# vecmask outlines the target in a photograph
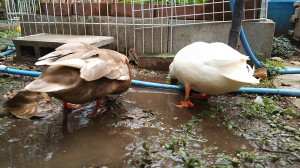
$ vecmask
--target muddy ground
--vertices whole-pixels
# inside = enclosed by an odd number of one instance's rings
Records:
[[[45,118],[19,119],[10,114],[3,115],[0,119],[0,167],[258,167],[300,167],[300,123],[299,98],[267,95],[261,95],[264,105],[259,105],[253,102],[260,95],[238,94],[225,94],[212,97],[209,102],[195,101],[196,106],[191,109],[180,109],[171,105],[184,99],[184,92],[173,90],[165,90],[132,86],[126,93],[121,94],[119,98],[114,101],[109,97],[101,107],[108,106],[108,111],[91,119],[87,119],[95,103],[84,104],[81,109],[75,110],[68,116],[67,122],[63,124],[61,106],[59,100],[54,100],[53,114]],[[6,100],[2,97],[8,92],[21,89],[35,78],[24,76],[0,73],[0,107]],[[299,76],[295,75],[282,75],[270,78],[258,87],[273,87],[299,90]],[[158,72],[132,67],[132,73],[133,79],[162,83],[168,83],[167,72]],[[15,54],[11,54],[6,61],[0,61],[2,65],[12,68],[27,70],[42,71],[44,67],[37,67],[30,63],[16,63],[11,61]],[[286,60],[284,64],[289,68],[300,68],[299,66],[291,65],[290,60]]]

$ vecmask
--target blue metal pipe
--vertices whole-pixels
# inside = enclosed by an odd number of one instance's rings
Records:
[[[257,60],[257,59],[253,53],[249,45],[243,29],[241,25],[241,27],[240,38],[243,46],[246,52],[250,58],[250,59],[255,65],[255,66],[260,68],[264,66]],[[268,70],[275,71],[279,73],[286,74],[298,74],[300,73],[300,69],[288,69],[278,70],[270,68],[268,68]],[[229,0],[230,4],[230,7],[233,15],[234,7],[235,0]]]
[[[4,73],[8,73],[17,74],[28,76],[32,76],[36,77],[40,75],[42,73],[40,72],[34,71],[18,70],[19,69],[4,68],[0,67],[0,72]]]
[[[258,94],[269,94],[276,95],[293,96],[300,97],[300,91],[298,90],[279,89],[261,88],[251,88],[243,87],[238,90],[230,93],[239,93]],[[132,80],[131,84],[133,85],[146,87],[150,87],[164,89],[184,90],[185,88],[184,86],[172,85],[163,84],[148,82],[140,81],[136,80]],[[21,75],[32,76],[36,77],[40,75],[41,73],[42,72],[32,71],[21,70],[6,68],[1,68],[0,66],[0,72],[7,73],[19,74]]]
[[[279,89],[263,88],[253,88],[243,87],[239,89],[239,90],[231,92],[232,93],[239,93],[256,94],[263,94],[278,95],[289,96],[293,96],[300,97],[300,90],[295,90],[283,89]]]
[[[135,80],[132,80],[131,83],[133,85],[148,87],[160,88],[165,89],[171,89],[180,90],[184,90],[185,87],[184,86],[174,85],[161,84],[157,83],[147,82]]]
[[[7,51],[0,53],[0,55],[5,56],[12,53],[16,51],[17,50],[7,50]]]

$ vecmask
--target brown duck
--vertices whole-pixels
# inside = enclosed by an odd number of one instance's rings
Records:
[[[111,94],[119,94],[128,90],[131,84],[130,67],[126,56],[118,52],[107,49],[99,49],[93,46],[83,43],[68,43],[56,48],[56,50],[40,58],[36,65],[51,65],[46,68],[38,78],[26,86],[25,90],[40,92],[45,92],[54,97],[63,101],[64,110],[77,108],[70,103],[79,104],[97,100],[97,102],[92,113],[88,118],[95,116],[106,95]],[[106,108],[100,112],[106,111]]]

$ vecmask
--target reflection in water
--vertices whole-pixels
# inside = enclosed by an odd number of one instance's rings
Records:
[[[42,119],[36,119],[26,120],[3,118],[0,122],[0,167],[83,167],[96,166],[121,167],[132,167],[136,160],[136,155],[143,153],[144,151],[141,146],[141,142],[145,140],[150,144],[156,145],[157,149],[163,139],[166,143],[172,132],[176,132],[182,124],[187,123],[193,115],[205,120],[200,125],[202,131],[198,134],[205,139],[194,146],[195,152],[206,164],[214,163],[214,156],[217,152],[221,153],[234,154],[236,150],[242,147],[252,149],[249,141],[237,136],[233,136],[223,125],[223,121],[216,118],[208,118],[201,116],[202,112],[210,108],[210,104],[204,102],[196,103],[195,107],[191,109],[180,109],[172,105],[172,103],[179,103],[184,97],[184,93],[179,91],[133,87],[120,96],[116,103],[106,104],[109,107],[107,112],[91,119],[87,119],[87,115],[91,113],[94,103],[87,104],[80,109],[72,111],[64,122],[62,113],[57,113],[53,116]],[[157,163],[156,167],[171,167],[183,161],[177,157],[168,157],[170,158]],[[203,150],[213,146],[218,146],[217,151]],[[150,109],[154,114],[149,113]],[[158,153],[158,155],[163,155],[163,153]]]
[[[55,143],[51,143],[51,136],[61,134],[58,132],[52,132],[55,133],[51,135],[50,126],[42,121],[43,122],[36,121],[32,122],[31,120],[16,120],[12,119],[8,126],[4,127],[6,128],[5,133],[1,137],[1,141],[5,142],[1,144],[1,158],[0,167],[27,167],[38,166],[45,167],[47,166],[46,157],[48,154],[48,161],[49,159],[49,153],[53,153],[55,150]]]

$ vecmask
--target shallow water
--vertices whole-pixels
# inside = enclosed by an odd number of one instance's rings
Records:
[[[107,103],[104,105],[109,107],[106,112],[91,119],[87,119],[87,115],[91,113],[94,103],[88,104],[78,110],[74,110],[68,117],[67,123],[63,123],[62,118],[61,109],[57,107],[57,113],[50,117],[43,119],[37,119],[24,120],[13,118],[1,118],[0,123],[0,167],[82,167],[97,166],[120,167],[131,167],[137,164],[137,155],[143,155],[144,151],[140,144],[144,139],[150,147],[158,148],[161,141],[168,142],[171,135],[180,132],[180,126],[190,121],[193,115],[204,121],[197,125],[201,128],[194,134],[203,137],[203,140],[197,140],[192,144],[193,154],[202,160],[204,165],[221,164],[216,162],[215,155],[219,153],[224,153],[228,155],[235,156],[236,149],[246,148],[249,152],[254,150],[250,141],[238,136],[233,135],[223,124],[224,121],[220,118],[212,118],[201,115],[204,110],[208,110],[213,104],[226,104],[224,100],[218,101],[214,100],[209,103],[197,102],[195,107],[191,109],[180,109],[172,105],[172,103],[178,103],[184,99],[184,93],[180,91],[165,90],[137,87],[131,87],[127,92],[122,94],[115,103]],[[165,159],[155,162],[150,166],[155,167],[168,167],[175,166],[182,163],[182,158],[177,156],[168,155],[161,149],[154,155]],[[217,149],[211,149],[208,147],[217,147]],[[150,109],[153,115],[149,113]],[[143,109],[147,109],[146,113]]]

